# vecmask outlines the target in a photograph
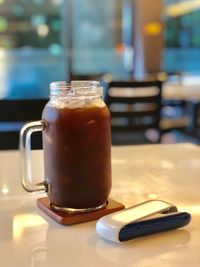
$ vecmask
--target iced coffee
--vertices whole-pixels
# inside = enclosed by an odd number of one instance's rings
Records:
[[[106,106],[101,97],[100,88],[89,86],[81,88],[69,88],[64,92],[63,88],[59,91],[59,84],[53,87],[57,89],[51,96],[50,100],[44,109],[42,119],[45,123],[46,127],[43,133],[44,166],[45,178],[48,188],[48,197],[54,208],[82,210],[98,207],[105,204],[108,198],[111,188],[111,143],[110,120],[110,115]]]

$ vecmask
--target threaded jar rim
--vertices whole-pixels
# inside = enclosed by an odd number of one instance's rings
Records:
[[[102,95],[103,89],[98,81],[71,81],[71,83],[67,83],[66,81],[58,81],[50,83],[50,96],[59,97],[63,97],[67,96],[74,97],[101,97]]]

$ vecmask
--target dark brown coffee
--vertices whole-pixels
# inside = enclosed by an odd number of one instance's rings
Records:
[[[42,118],[47,122],[47,129],[43,131],[43,141],[45,178],[49,188],[48,196],[51,203],[59,207],[63,207],[81,209],[95,207],[105,203],[109,195],[111,188],[111,144],[110,121],[110,115],[106,106],[86,106],[78,108],[71,108],[67,107],[59,108],[47,105],[44,110]]]

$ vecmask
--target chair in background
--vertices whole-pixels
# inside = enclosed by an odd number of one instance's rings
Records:
[[[0,100],[0,149],[18,149],[19,145],[19,133],[21,128],[26,122],[33,121],[41,119],[42,111],[47,101],[46,99],[38,99],[34,100],[32,99],[30,100]],[[32,140],[32,145],[33,149],[38,149],[42,147],[41,133],[34,133]]]
[[[181,131],[185,130],[189,127],[190,121],[190,119],[188,115],[188,105],[186,102],[186,101],[170,100],[172,101],[163,100],[162,103],[161,123],[160,127],[161,127],[163,133],[170,132],[173,130],[177,130]]]
[[[181,91],[179,88],[181,87],[182,79],[182,74],[177,72],[175,73],[170,73],[166,74],[166,78],[164,81],[163,87],[163,91],[166,96],[166,89],[171,87],[171,91],[175,93],[177,97],[173,98],[173,93],[171,99],[169,96],[162,99],[162,112],[161,117],[163,118],[161,122],[161,127],[163,132],[170,132],[174,130],[182,131],[187,129],[189,125],[190,121],[190,119],[188,115],[188,103],[187,99],[183,99],[181,95]],[[179,91],[180,96],[177,95],[177,88]]]
[[[147,81],[111,81],[107,83],[106,89],[105,100],[107,104],[110,111],[111,117],[112,141],[113,145],[128,144],[138,144],[145,143],[160,142],[161,136],[160,125],[161,103],[161,99],[162,81],[158,80],[152,80]],[[153,134],[147,134],[148,132]]]

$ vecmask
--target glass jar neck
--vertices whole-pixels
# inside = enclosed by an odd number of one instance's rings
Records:
[[[68,83],[64,81],[58,81],[50,84],[50,97],[69,97],[80,98],[78,97],[85,98],[93,98],[102,97],[103,89],[98,81],[71,81],[71,83]]]

